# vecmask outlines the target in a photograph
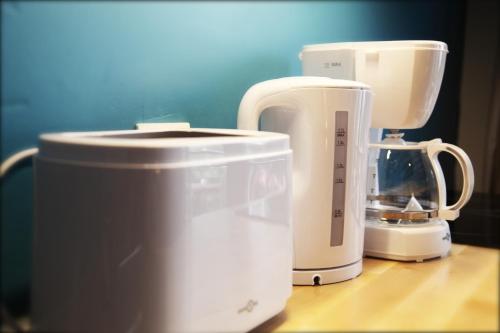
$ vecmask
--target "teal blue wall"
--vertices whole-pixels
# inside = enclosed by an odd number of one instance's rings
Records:
[[[438,108],[452,110],[457,102],[452,95],[458,89],[463,9],[461,2],[417,1],[223,2],[92,2],[80,1],[58,2],[3,2],[1,6],[1,159],[14,152],[36,144],[37,137],[41,132],[78,130],[131,129],[137,121],[188,121],[195,127],[235,128],[238,103],[247,88],[259,81],[283,76],[300,75],[300,63],[297,56],[303,44],[342,41],[402,39],[436,39],[448,42],[451,49],[443,91],[452,97],[440,97]],[[30,276],[30,252],[32,213],[31,164],[25,163],[11,172],[2,184],[2,294],[14,303],[27,304]],[[441,119],[450,119],[446,110],[431,119],[430,128],[439,129]],[[449,130],[442,136],[452,142],[457,131]],[[452,113],[451,122],[457,119]]]

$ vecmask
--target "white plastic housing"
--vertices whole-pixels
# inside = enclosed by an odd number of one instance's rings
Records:
[[[304,75],[324,76],[339,79],[356,80],[370,85],[374,93],[373,111],[371,127],[376,128],[406,129],[419,128],[425,125],[433,110],[440,88],[444,72],[446,55],[448,51],[446,43],[435,41],[379,41],[375,42],[358,42],[305,45],[300,55],[302,62]]]
[[[259,118],[263,130],[289,134],[293,157],[294,284],[315,284],[314,277],[320,276],[318,283],[322,284],[336,282],[352,278],[361,273],[365,214],[367,153],[371,106],[371,92],[366,85],[356,82],[314,77],[291,77],[257,83],[247,91],[241,102],[238,117],[238,129],[258,129]],[[346,116],[346,155],[343,161],[334,155],[337,148],[336,117],[339,112]],[[336,168],[345,168],[345,191],[335,192],[335,176]],[[341,227],[333,222],[334,206],[343,210],[344,219]],[[332,238],[336,238],[341,242],[332,244]],[[331,272],[342,266],[342,272]],[[349,265],[354,265],[352,269],[344,269]],[[341,161],[344,165],[338,166]]]
[[[442,219],[437,221],[417,226],[395,226],[385,225],[375,222],[366,222],[365,248],[363,253],[367,256],[402,261],[414,261],[421,262],[427,259],[447,256],[451,248],[451,236],[448,223]]]
[[[291,170],[292,158],[287,136],[283,134],[232,130],[179,129],[170,131],[130,131],[52,134],[40,136],[40,152],[35,159],[35,207],[33,307],[34,331],[53,332],[235,332],[248,331],[284,309],[292,287]]]

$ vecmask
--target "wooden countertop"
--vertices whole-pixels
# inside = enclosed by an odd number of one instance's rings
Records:
[[[340,283],[315,287],[311,286],[294,287],[292,295],[284,311],[255,329],[251,333],[270,332],[353,331],[402,331],[406,330],[419,331],[499,331],[499,259],[500,250],[464,245],[453,244],[450,257],[419,263],[408,263],[368,258],[364,258],[362,274],[357,278]],[[29,318],[24,318],[18,323],[25,329],[29,329]]]
[[[363,273],[355,279],[331,285],[294,287],[292,296],[289,300],[285,311],[258,327],[252,332],[315,331],[380,331],[425,330],[442,331],[446,330],[459,331],[499,331],[499,309],[498,305],[499,289],[499,250],[463,245],[454,244],[450,255],[446,258],[427,261],[422,263],[408,263],[368,258],[364,258]]]

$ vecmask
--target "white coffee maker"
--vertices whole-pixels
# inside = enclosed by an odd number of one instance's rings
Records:
[[[370,85],[374,93],[373,110],[370,134],[370,146],[367,182],[367,220],[365,234],[365,255],[397,260],[418,261],[447,255],[451,247],[451,237],[447,220],[455,220],[459,215],[459,211],[467,202],[472,194],[474,179],[472,164],[466,153],[454,145],[443,143],[438,139],[416,143],[404,141],[400,129],[414,129],[423,127],[432,113],[442,81],[448,49],[445,43],[437,41],[383,41],[321,44],[305,46],[299,57],[302,61],[304,75],[326,76],[331,78],[356,80]],[[447,206],[445,181],[438,159],[439,152],[447,152],[456,158],[462,170],[463,180],[462,194],[456,203]],[[382,137],[384,127],[391,132]]]

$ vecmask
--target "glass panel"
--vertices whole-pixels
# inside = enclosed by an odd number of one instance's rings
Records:
[[[378,184],[378,193],[368,195],[367,208],[382,211],[411,212],[421,212],[427,210],[436,210],[438,207],[438,192],[436,179],[426,152],[419,149],[409,150],[380,149],[380,153],[377,160]],[[428,220],[412,221],[386,221],[390,223],[413,222],[425,222]]]

